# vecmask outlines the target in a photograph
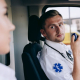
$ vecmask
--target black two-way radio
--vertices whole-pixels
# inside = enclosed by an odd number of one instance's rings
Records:
[[[79,36],[75,33],[73,33],[72,36],[74,35],[75,37],[74,41],[76,41],[78,37]]]

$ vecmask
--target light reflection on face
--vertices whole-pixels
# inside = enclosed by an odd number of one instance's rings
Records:
[[[0,54],[4,54],[8,52],[9,52],[10,48],[10,39],[11,37],[10,32],[14,30],[15,28],[15,26],[11,23],[6,14],[7,12],[7,3],[6,5],[5,0],[0,0]]]

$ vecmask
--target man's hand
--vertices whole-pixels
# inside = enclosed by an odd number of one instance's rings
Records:
[[[73,80],[80,80],[80,37],[79,35],[76,41],[74,41],[74,38],[76,37],[72,36],[71,41],[71,48],[73,53],[74,59],[73,71],[72,76],[73,76]]]
[[[71,47],[73,54],[74,57],[78,57],[76,56],[80,57],[80,37],[79,35],[76,41],[74,41],[75,37],[74,34],[71,39]]]

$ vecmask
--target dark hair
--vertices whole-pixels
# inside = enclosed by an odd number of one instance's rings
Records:
[[[62,17],[62,15],[56,10],[51,10],[47,12],[42,15],[39,20],[39,25],[40,29],[45,29],[45,27],[44,27],[46,19],[51,18],[49,17],[53,17],[57,15],[58,15]]]

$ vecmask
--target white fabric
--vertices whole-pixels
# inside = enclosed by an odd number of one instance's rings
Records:
[[[72,74],[73,70],[73,62],[72,60],[70,64],[69,60],[70,61],[66,54],[66,51],[70,50],[72,49],[70,49],[64,44],[57,43],[47,40],[46,41],[46,42],[49,46],[45,45],[47,44],[44,45],[42,50],[39,52],[38,53],[37,57],[39,60],[41,66],[44,72],[48,78],[50,80],[73,80]],[[59,65],[57,64],[62,64],[60,65],[64,68],[60,70],[63,70],[61,72],[57,71],[59,72],[54,71],[56,70],[52,68],[56,65],[53,65],[55,64]],[[63,53],[66,58],[66,59],[61,56],[58,52],[49,47],[50,46],[58,50],[59,52]],[[60,68],[57,66],[58,71]],[[72,57],[73,57],[73,56],[71,53]],[[69,61],[66,60],[67,58],[68,60]]]
[[[15,72],[10,68],[0,63],[0,80],[17,80],[15,76]]]

